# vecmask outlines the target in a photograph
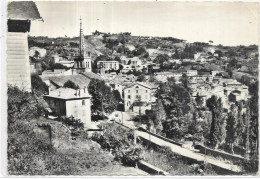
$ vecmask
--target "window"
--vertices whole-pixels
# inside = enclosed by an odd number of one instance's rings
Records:
[[[128,95],[128,99],[131,99],[131,95]]]
[[[136,93],[138,93],[138,90],[136,90]]]
[[[148,90],[146,90],[146,93],[148,93]]]
[[[82,106],[85,106],[85,100],[82,100]]]
[[[130,93],[130,90],[128,90],[128,93]]]

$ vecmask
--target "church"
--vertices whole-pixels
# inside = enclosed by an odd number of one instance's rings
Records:
[[[78,74],[84,72],[92,72],[91,58],[91,54],[90,52],[86,52],[84,42],[84,36],[82,26],[82,22],[80,17],[80,35],[79,46],[79,50],[78,57],[77,55],[74,59],[74,69]]]

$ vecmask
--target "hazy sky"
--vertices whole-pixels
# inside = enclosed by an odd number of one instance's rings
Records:
[[[214,44],[233,45],[243,45],[258,44],[258,3],[234,2],[107,2],[81,2],[83,1],[75,2],[65,1],[61,2],[49,1],[37,1],[36,3],[44,22],[33,22],[30,35],[55,37],[60,36],[78,36],[79,32],[79,18],[82,17],[83,27],[84,34],[88,35],[96,30],[104,32],[116,33],[121,32],[130,32],[134,35],[157,36],[170,36],[187,40],[189,42],[199,41],[206,42],[213,40]]]

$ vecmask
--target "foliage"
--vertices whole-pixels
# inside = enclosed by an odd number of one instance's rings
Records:
[[[259,115],[258,102],[259,96],[258,92],[259,88],[259,84],[258,81],[254,83],[249,87],[249,91],[252,97],[250,98],[248,106],[249,104],[250,113],[249,126],[249,132],[250,150],[251,156],[259,157],[258,156],[258,152],[259,142],[258,138],[259,134],[259,128],[258,130],[259,120],[258,122]]]
[[[191,99],[190,95],[187,90],[183,87],[176,84],[175,85],[175,80],[169,78],[166,84],[161,84],[156,94],[157,98],[161,100],[163,105],[166,112],[167,118],[183,116],[183,115],[188,113],[190,111],[191,107]]]
[[[48,87],[42,80],[38,75],[35,74],[31,76],[31,79],[32,89],[38,91],[42,94],[46,94],[48,91]]]
[[[156,56],[156,58],[152,61],[155,63],[159,64],[163,64],[164,62],[168,62],[169,60],[169,56],[166,54],[160,54]]]
[[[64,83],[64,87],[69,88],[71,88],[77,90],[79,89],[79,86],[75,84],[75,83],[70,80],[68,80],[68,81]]]
[[[145,76],[146,75],[142,74],[137,77],[137,81],[141,82],[145,82],[146,80],[145,81]]]
[[[21,91],[18,87],[8,86],[7,94],[8,96],[7,102],[8,108],[8,126],[11,131],[16,130],[12,128],[16,121],[23,120],[29,120],[40,115],[42,107],[39,104],[36,97],[30,93],[23,91]]]
[[[144,160],[150,164],[151,164],[171,174],[172,175],[215,175],[216,173],[212,168],[210,164],[200,165],[197,164],[187,158],[174,154],[170,148],[165,146],[160,147],[158,146],[153,146],[152,150],[149,150],[149,147],[148,149],[144,151]]]
[[[208,99],[206,103],[208,107],[212,114],[211,128],[210,129],[209,141],[208,141],[210,146],[217,147],[218,147],[219,142],[221,137],[220,134],[220,130],[221,126],[220,126],[222,118],[222,114],[223,110],[222,105],[221,98],[219,98],[214,95],[212,97]]]
[[[8,132],[7,146],[8,168],[8,173],[11,175],[74,175],[88,172],[90,173],[102,167],[104,170],[112,166],[111,162],[112,158],[95,149],[92,151],[90,156],[88,151],[82,151],[82,149],[78,149],[73,151],[61,152],[52,147],[52,143],[44,137],[38,135],[34,132],[37,127],[38,129],[38,121],[42,120],[37,109],[42,107],[34,94],[22,91],[16,87],[8,86]],[[65,118],[65,122],[79,127],[81,125],[74,125],[75,120],[66,120],[69,118]],[[61,128],[57,128],[63,132]],[[84,141],[85,144],[88,141]],[[43,120],[47,122],[46,119]],[[52,124],[56,122],[53,121]]]
[[[104,81],[94,79],[89,83],[88,90],[89,92],[92,97],[91,99],[92,105],[91,104],[92,114],[97,115],[102,115],[103,111],[105,112],[103,113],[110,113],[114,111],[119,103],[118,99],[119,98],[115,97],[115,93],[112,92],[110,87],[106,85]]]
[[[59,63],[53,63],[55,64],[51,63],[48,65],[50,65],[50,69],[63,69],[67,70],[69,68]]]
[[[140,161],[141,158],[142,160],[142,149],[139,147],[131,146],[130,148],[124,151],[123,150],[122,162],[124,165],[131,166],[135,167],[138,161]]]
[[[116,160],[120,161],[125,165],[131,166],[135,166],[136,162],[137,162],[142,159],[141,151],[140,147],[136,146],[133,147],[134,138],[133,133],[133,131],[129,131],[119,126],[115,126],[114,124],[102,124],[103,132],[102,134],[98,133],[94,133],[91,138],[93,140],[99,143],[103,149],[110,151],[115,157]]]
[[[203,103],[203,97],[198,94],[197,95],[195,99],[197,106],[202,107]]]

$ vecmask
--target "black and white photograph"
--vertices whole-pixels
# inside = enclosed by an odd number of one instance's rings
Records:
[[[12,176],[131,176],[161,177],[168,176],[259,176],[259,107],[258,102],[259,80],[259,5],[257,1],[246,2],[230,1],[63,1],[37,1],[8,1],[0,8],[6,10],[6,16],[0,16],[5,27],[1,36],[1,61],[5,73],[1,72],[1,113],[5,112],[1,120],[6,122],[5,130],[6,138],[1,137],[1,148],[6,150],[5,177]]]

